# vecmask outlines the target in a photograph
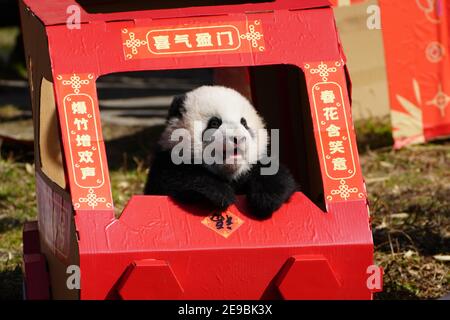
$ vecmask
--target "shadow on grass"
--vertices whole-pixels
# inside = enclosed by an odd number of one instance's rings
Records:
[[[126,136],[106,142],[106,148],[108,163],[110,171],[117,170],[129,170],[136,169],[139,161],[143,163],[147,168],[149,166],[152,154],[159,138],[165,126],[155,126],[153,127],[146,128],[134,134]]]
[[[418,296],[412,293],[408,290],[403,288],[400,288],[395,285],[388,285],[383,288],[383,292],[377,293],[374,295],[374,299],[377,300],[421,300]]]
[[[418,227],[413,226],[409,226],[400,230],[388,230],[386,229],[373,231],[373,237],[378,251],[387,253],[391,252],[391,245],[395,246],[395,250],[401,252],[409,250],[417,250],[422,255],[427,256],[431,256],[447,252],[448,248],[450,248],[450,239],[445,237],[438,228],[431,225],[427,225]]]
[[[358,148],[360,153],[364,153],[368,150],[372,150],[387,147],[393,146],[394,142],[392,134],[392,129],[389,116],[379,118],[373,118],[362,120],[355,121],[355,128],[357,139]]]
[[[11,217],[5,217],[0,219],[0,234],[19,227],[22,226],[23,222],[20,219]],[[0,200],[1,202],[1,198]]]
[[[22,271],[20,266],[17,266],[13,269],[7,269],[0,272],[0,300],[19,300],[23,299],[22,290]]]
[[[33,142],[17,141],[13,139],[0,138],[0,156],[4,159],[13,159],[15,162],[32,163],[34,162],[34,155]]]
[[[374,242],[378,251],[389,253],[394,249],[398,252],[404,252],[408,250],[416,251],[425,256],[431,256],[447,252],[450,247],[450,238],[446,233],[449,220],[450,204],[448,200],[448,189],[443,189],[435,190],[425,187],[423,188],[411,189],[399,195],[395,194],[384,194],[380,195],[389,206],[386,208],[377,208],[377,206],[373,206],[374,211],[381,217],[383,212],[387,210],[387,214],[394,212],[407,212],[409,216],[404,220],[397,221],[389,220],[389,215],[387,216],[389,228],[378,229],[374,225],[373,232]]]

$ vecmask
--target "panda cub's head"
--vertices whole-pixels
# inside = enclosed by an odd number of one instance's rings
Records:
[[[169,111],[168,121],[159,143],[162,149],[166,151],[172,151],[172,157],[180,155],[196,164],[200,163],[212,172],[230,180],[236,179],[249,170],[259,160],[266,155],[268,143],[268,135],[263,121],[249,101],[235,90],[220,86],[202,86],[181,96],[177,96],[174,100]],[[189,155],[185,149],[180,153],[180,141],[184,141],[182,146],[189,146]]]

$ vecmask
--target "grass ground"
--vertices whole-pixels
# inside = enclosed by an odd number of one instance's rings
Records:
[[[11,159],[0,158],[0,163],[0,300],[6,298],[16,299],[21,298],[22,282],[21,278],[22,226],[25,221],[35,219],[36,215],[36,206],[34,184],[34,167],[28,162],[18,162]]]
[[[397,152],[386,150],[371,151],[362,156],[362,165],[367,183],[373,219],[373,232],[376,252],[375,259],[385,270],[385,291],[377,296],[381,299],[397,298],[414,299],[437,298],[450,290],[450,265],[447,259],[450,250],[450,143],[438,145],[417,146]]]
[[[357,127],[362,167],[366,179],[371,205],[374,240],[376,249],[375,260],[385,269],[384,292],[377,295],[376,299],[435,299],[450,291],[450,264],[448,258],[450,248],[450,141],[411,147],[398,151],[393,151],[390,146],[389,128],[384,120],[374,123],[373,121],[357,123]],[[8,299],[21,298],[21,254],[22,250],[21,231],[24,222],[35,218],[36,210],[32,155],[18,148],[12,149],[8,146],[3,146],[0,164],[0,299]],[[132,194],[141,193],[146,176],[145,161],[140,158],[124,160],[124,165],[115,167],[111,172],[114,201],[120,210]]]

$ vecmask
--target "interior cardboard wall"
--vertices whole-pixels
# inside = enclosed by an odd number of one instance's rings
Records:
[[[39,121],[39,141],[41,169],[46,175],[46,176],[63,189],[66,189],[66,184],[63,163],[59,130],[59,125],[58,125],[53,83],[48,80],[44,77],[41,82],[40,90]]]
[[[214,83],[217,85],[221,85],[227,87],[231,87],[247,98],[251,103],[253,98],[252,95],[250,83],[250,75],[248,67],[229,67],[227,68],[216,68],[213,70],[214,76]]]
[[[299,184],[303,193],[312,201],[323,209],[325,209],[322,179],[316,146],[306,81],[302,70],[295,66],[289,65],[274,65],[274,66],[252,67],[251,72],[252,94],[258,110],[266,121],[268,129],[280,129],[280,161],[289,168]]]

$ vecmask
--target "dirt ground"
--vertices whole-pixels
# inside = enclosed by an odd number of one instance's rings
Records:
[[[373,233],[375,248],[375,259],[377,264],[383,266],[385,273],[384,281],[385,283],[384,292],[377,295],[378,299],[422,299],[437,298],[450,291],[450,270],[449,265],[450,239],[450,142],[413,147],[397,152],[386,150],[369,151],[361,157],[371,204]]]

